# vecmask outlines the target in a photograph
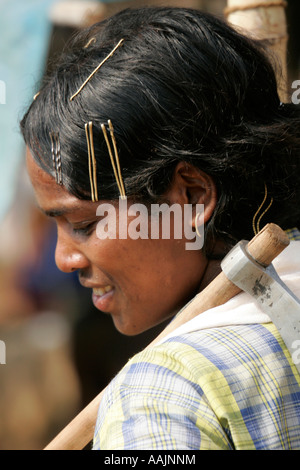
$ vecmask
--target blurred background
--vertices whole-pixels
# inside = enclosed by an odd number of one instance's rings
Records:
[[[147,345],[159,331],[155,329],[135,338],[128,338],[116,332],[110,318],[96,311],[91,302],[90,293],[81,288],[75,276],[60,273],[54,263],[54,251],[56,239],[55,227],[37,211],[24,165],[26,151],[19,130],[19,122],[39,87],[39,83],[45,72],[50,70],[69,39],[77,30],[102,19],[125,7],[139,7],[145,5],[164,5],[193,7],[222,16],[227,0],[147,0],[118,1],[58,0],[0,0],[0,202],[0,339],[6,346],[5,364],[0,364],[0,450],[20,450],[41,449],[98,393],[102,390],[130,356]],[[300,1],[288,0],[287,17],[289,39],[288,46],[288,84],[300,78],[300,31],[297,24],[300,17]]]

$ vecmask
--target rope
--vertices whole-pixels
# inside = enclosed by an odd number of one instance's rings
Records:
[[[273,1],[265,2],[257,1],[256,3],[240,6],[236,6],[228,7],[224,9],[224,14],[227,18],[231,13],[238,11],[243,11],[251,9],[263,8],[276,7],[280,7],[287,8],[288,4],[286,0],[282,0],[278,1]]]

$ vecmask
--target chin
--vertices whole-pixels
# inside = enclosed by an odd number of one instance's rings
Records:
[[[147,327],[141,328],[143,327],[137,327],[133,325],[125,325],[119,322],[114,320],[114,325],[118,332],[126,336],[135,336],[140,334],[150,329],[152,327]]]
[[[114,325],[117,331],[126,336],[136,336],[158,327],[157,335],[165,328],[173,316],[173,315],[156,322],[139,324],[137,325],[130,322],[126,323],[122,322],[119,317],[113,318]]]

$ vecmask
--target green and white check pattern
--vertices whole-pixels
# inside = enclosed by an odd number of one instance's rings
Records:
[[[94,449],[169,449],[184,450],[237,449],[241,450],[260,449],[300,449],[300,378],[288,352],[273,324],[261,325],[247,325],[210,329],[176,338],[135,356],[118,375],[110,385],[101,405],[95,433]]]
[[[129,361],[108,387],[100,406],[94,437],[94,450],[130,450],[135,449],[164,450],[277,450],[300,449],[300,377],[291,356],[273,323],[255,323],[212,328],[181,334],[138,354]],[[300,232],[290,231],[289,236],[300,240]]]

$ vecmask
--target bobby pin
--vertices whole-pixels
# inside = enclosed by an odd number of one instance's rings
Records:
[[[265,191],[264,198],[261,204],[255,214],[253,218],[252,225],[254,234],[256,235],[260,230],[260,222],[262,218],[267,212],[269,210],[273,203],[273,199],[272,197],[270,203],[268,206],[262,213],[256,223],[255,225],[255,220],[262,208],[267,198],[268,193],[266,183],[265,185]]]
[[[84,49],[87,49],[91,44],[96,42],[96,38],[94,37],[90,38],[89,40],[84,47]]]
[[[111,120],[108,120],[108,124],[110,132],[110,136],[112,141],[114,152],[114,156],[113,155],[111,146],[108,137],[105,125],[101,123],[101,128],[104,135],[108,150],[111,161],[112,166],[117,184],[120,192],[121,199],[126,199],[125,189],[124,186],[121,171],[118,152],[117,148],[116,141],[114,134],[114,129]],[[114,157],[116,162],[115,164]]]
[[[93,124],[90,120],[90,122],[85,124],[85,129],[88,151],[88,158],[89,174],[91,190],[92,201],[94,202],[98,201],[97,179],[96,168],[96,163],[94,147],[93,136]]]
[[[62,179],[62,172],[61,151],[59,138],[59,134],[58,133],[50,132],[49,135],[50,135],[51,143],[51,151],[53,168],[55,172],[56,178],[56,183],[60,185],[62,185],[63,184]]]
[[[121,39],[118,43],[113,49],[102,61],[94,70],[88,77],[76,92],[76,93],[71,96],[70,101],[72,101],[82,90],[90,80],[97,72],[102,66],[114,53],[121,45],[123,43],[124,39]]]

